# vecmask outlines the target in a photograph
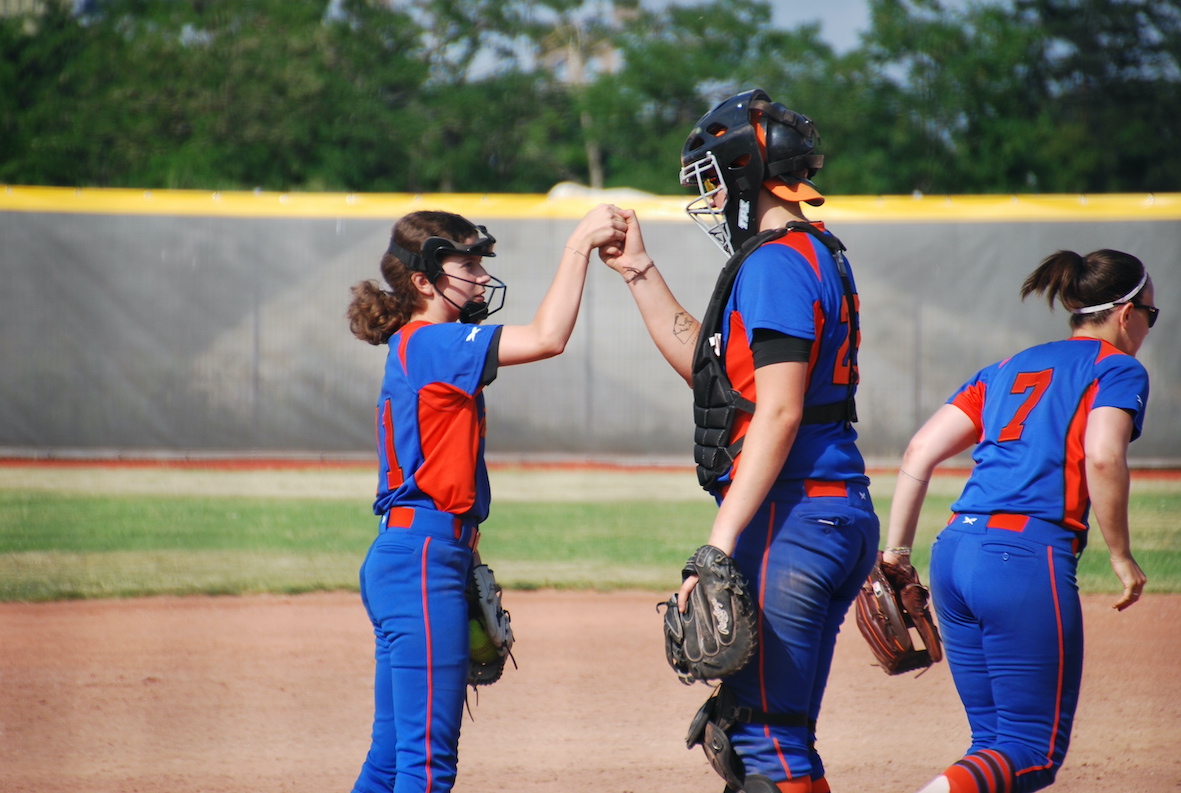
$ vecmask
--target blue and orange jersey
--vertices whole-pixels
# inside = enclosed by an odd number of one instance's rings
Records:
[[[837,265],[828,248],[809,233],[793,232],[758,247],[743,263],[723,315],[724,362],[732,385],[744,397],[757,403],[751,345],[754,332],[761,328],[812,341],[804,406],[808,407],[840,402],[848,397],[852,335],[844,289]],[[845,422],[802,425],[779,476],[780,481],[810,479],[868,481],[855,430]],[[751,416],[741,412],[732,432],[734,441],[745,435]],[[823,231],[823,223],[813,224]]]
[[[952,506],[953,511],[984,514],[1011,513],[1031,516],[1078,530],[1086,530],[1090,503],[1085,472],[1084,440],[1089,413],[1098,406],[1125,409],[1133,418],[1132,441],[1141,434],[1149,389],[1148,373],[1140,362],[1103,340],[1076,337],[1035,346],[980,371],[948,400],[975,422],[979,440],[973,454],[976,465],[960,497]]]
[[[488,361],[501,327],[416,322],[406,325],[390,338],[385,373],[376,411],[376,428],[379,478],[374,510],[379,516],[393,507],[428,507],[478,523],[487,518],[490,506],[490,489],[484,456],[486,431],[483,389],[495,376],[496,360]]]

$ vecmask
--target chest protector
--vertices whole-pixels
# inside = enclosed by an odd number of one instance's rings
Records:
[[[704,489],[712,491],[730,469],[741,450],[744,438],[731,442],[732,431],[738,411],[754,414],[756,405],[733,388],[725,369],[721,339],[723,315],[739,270],[749,255],[761,245],[793,232],[810,233],[829,249],[839,269],[849,321],[848,385],[846,399],[837,402],[804,407],[802,424],[853,422],[857,420],[854,396],[856,381],[856,354],[859,343],[859,320],[844,245],[836,238],[805,222],[794,221],[783,228],[764,231],[749,240],[725,265],[719,276],[702,322],[693,360],[694,423],[694,454],[699,482]]]

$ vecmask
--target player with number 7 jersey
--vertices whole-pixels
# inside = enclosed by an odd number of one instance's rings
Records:
[[[1149,388],[1148,373],[1135,357],[1158,316],[1153,285],[1142,262],[1131,254],[1105,249],[1083,256],[1068,250],[1051,255],[1024,281],[1022,297],[1036,292],[1071,312],[1069,338],[1031,347],[979,371],[924,424],[907,446],[896,483],[883,562],[907,566],[922,504],[932,472],[939,463],[973,447],[974,468],[931,552],[930,583],[945,652],[972,733],[966,754],[923,787],[918,793],[1028,793],[1051,785],[1066,756],[1081,688],[1084,640],[1076,571],[1092,518],[1098,524],[1123,591],[1112,607],[1122,611],[1138,601],[1148,580],[1132,555],[1128,513],[1128,445],[1142,433]]]
[[[1121,408],[1132,417],[1132,441],[1141,434],[1149,386],[1147,373],[1140,362],[1102,339],[1075,337],[1032,347],[980,371],[949,400],[969,417],[977,427],[979,440],[973,455],[977,466],[959,499],[952,506],[953,513],[1018,513],[1086,532],[1089,502],[1086,485],[1084,439],[1089,412],[1098,407]]]

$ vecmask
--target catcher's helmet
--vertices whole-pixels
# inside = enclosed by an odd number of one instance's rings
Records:
[[[433,236],[422,242],[422,253],[414,253],[399,245],[392,236],[387,253],[394,255],[410,269],[424,273],[431,284],[435,284],[439,277],[443,275],[442,259],[449,255],[473,255],[481,257],[496,257],[493,247],[496,241],[484,226],[476,226],[478,233],[477,239],[467,244],[460,244],[443,237]],[[489,301],[468,301],[462,306],[457,306],[460,310],[460,322],[467,324],[478,324],[503,307],[507,286],[492,275],[489,282],[483,286],[493,295],[490,299],[499,301],[495,307],[490,307]],[[475,283],[456,276],[449,276],[458,280]],[[447,301],[455,305],[453,301],[444,296]]]
[[[783,200],[807,202],[818,207],[825,199],[810,180],[823,164],[823,156],[814,153],[819,137],[812,120],[774,101],[761,89],[753,89],[726,99],[701,118],[685,142],[682,153],[681,185],[697,188],[699,195],[685,210],[727,254],[731,254],[759,230],[752,225],[755,203],[760,189],[765,186]],[[709,199],[722,189],[727,191],[723,207],[713,208]]]

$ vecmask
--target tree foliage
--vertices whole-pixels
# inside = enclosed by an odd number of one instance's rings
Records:
[[[818,123],[827,160],[822,180],[832,194],[1162,191],[1181,190],[1181,148],[1175,115],[1181,104],[1181,0],[994,0],[954,10],[935,0],[870,0],[871,27],[853,51],[834,53],[814,22],[778,29],[766,0],[684,0],[651,10],[629,0],[91,0],[75,12],[73,2],[49,2],[41,15],[0,19],[0,181],[18,184],[224,189],[385,191],[544,192],[561,180],[675,193],[678,156],[687,131],[715,101],[755,85]]]

